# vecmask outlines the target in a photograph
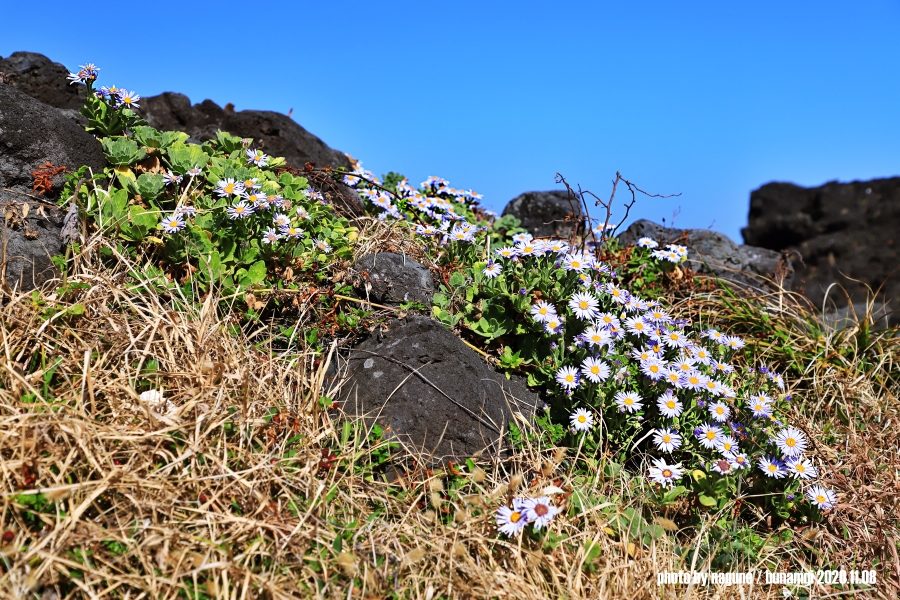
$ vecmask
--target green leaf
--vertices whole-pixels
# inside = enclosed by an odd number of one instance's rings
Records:
[[[161,192],[165,186],[162,174],[143,173],[137,177],[136,183],[138,192],[145,201],[153,201]]]
[[[118,136],[113,137],[106,137],[101,140],[104,154],[108,162],[115,166],[129,166],[143,159],[146,154],[146,150],[139,148],[136,142],[126,137]]]
[[[461,272],[457,271],[452,274],[449,280],[450,287],[457,288],[462,286],[465,284],[466,278]]]
[[[248,278],[251,284],[257,284],[261,283],[265,280],[267,271],[265,262],[263,260],[259,260],[251,265],[247,273],[248,274]]]
[[[182,142],[174,142],[168,149],[166,155],[166,161],[176,174],[183,175],[192,168],[197,167],[204,167],[209,161],[209,155],[204,152],[201,147],[194,144],[186,144]]]
[[[716,506],[717,502],[716,502],[715,498],[709,496],[701,493],[698,497],[699,502],[704,506],[708,507],[712,507]]]

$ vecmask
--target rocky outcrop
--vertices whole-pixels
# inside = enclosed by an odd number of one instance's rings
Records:
[[[450,331],[430,318],[417,316],[393,322],[385,334],[372,336],[351,351],[347,373],[348,379],[341,390],[341,406],[345,413],[363,417],[368,425],[378,422],[387,428],[392,438],[432,457],[433,464],[467,457],[482,451],[492,454],[501,451],[515,411],[530,419],[540,400],[516,378],[509,380],[492,370],[481,358]]]
[[[139,103],[141,108],[136,111],[154,127],[160,130],[174,130],[186,132],[198,143],[215,138],[216,131],[220,129],[241,137],[254,139],[254,147],[263,149],[268,155],[284,157],[289,164],[301,169],[310,160],[320,167],[326,166],[351,168],[350,160],[341,152],[333,149],[285,115],[271,111],[246,110],[236,111],[229,106],[222,108],[211,100],[192,105],[188,97],[180,93],[167,92],[156,96],[142,97]],[[69,71],[66,67],[40,54],[28,52],[15,52],[10,57],[0,60],[0,70],[11,86],[46,104],[62,110],[67,117],[78,122],[82,119],[77,111],[82,107],[85,87],[81,85],[69,85],[67,78]]]
[[[96,171],[103,170],[106,162],[99,142],[58,111],[7,85],[0,84],[0,188],[9,188],[26,193],[32,193],[34,179],[32,172],[45,165],[48,160],[55,167],[64,166],[73,171],[83,165],[89,165]],[[52,185],[46,196],[50,198],[56,198],[64,182],[62,174],[52,177]]]
[[[511,215],[519,219],[523,228],[536,237],[545,237],[568,238],[572,233],[576,225],[583,222],[582,213],[579,200],[575,197],[569,199],[567,191],[526,192],[518,196],[509,202],[501,215]]]
[[[769,183],[751,193],[748,226],[741,231],[746,243],[778,251],[784,250],[802,255],[802,262],[796,261],[795,291],[802,291],[816,306],[821,307],[827,290],[832,283],[839,283],[849,294],[852,302],[864,302],[867,298],[867,287],[874,291],[881,287],[878,300],[900,299],[900,177],[859,182],[845,183],[831,182],[815,188],[806,188],[788,183]],[[846,296],[835,287],[828,294],[829,301],[840,307],[847,304]]]
[[[4,209],[4,226],[2,231],[3,257],[5,262],[4,283],[12,289],[27,291],[58,275],[50,257],[62,253],[63,247],[60,233],[64,215],[52,201],[58,197],[64,181],[61,173],[48,178],[48,189],[43,197],[33,195],[34,173],[49,162],[53,166],[73,170],[87,164],[99,173],[106,165],[100,143],[59,111],[5,84],[0,84],[0,204]]]
[[[356,289],[359,296],[380,304],[396,305],[402,302],[418,301],[426,306],[430,307],[435,290],[435,285],[431,272],[424,266],[406,255],[389,252],[363,255],[355,264],[354,268],[358,275]]]
[[[261,149],[269,155],[284,157],[289,164],[302,169],[306,162],[315,162],[318,167],[326,166],[351,168],[351,163],[346,155],[329,147],[320,139],[303,128],[286,115],[271,111],[223,109],[210,99],[192,106],[189,97],[178,93],[166,92],[160,95],[142,98],[138,112],[151,126],[161,130],[174,130],[186,132],[196,141],[200,142],[215,138],[216,131],[223,130],[240,137],[253,139],[253,147]]]
[[[71,85],[67,78],[69,71],[63,64],[53,62],[44,55],[30,52],[14,52],[10,57],[0,59],[0,72],[8,85],[47,105],[62,109],[78,111],[83,105],[85,87],[81,85]]]
[[[691,229],[686,230],[670,228],[643,219],[635,222],[616,238],[623,244],[635,244],[641,237],[650,237],[662,246],[669,243],[684,244],[688,249],[687,266],[700,273],[711,273],[724,280],[753,288],[773,288],[772,282],[777,282],[786,289],[792,288],[793,270],[790,260],[783,257],[780,252],[747,245],[738,245],[725,235],[711,230]]]

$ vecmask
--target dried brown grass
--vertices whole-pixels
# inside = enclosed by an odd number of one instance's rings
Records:
[[[318,398],[329,393],[325,359],[314,368],[314,357],[302,349],[284,353],[255,347],[245,335],[228,331],[235,319],[209,295],[202,304],[128,291],[129,279],[141,270],[124,256],[113,270],[84,255],[70,280],[89,286],[70,297],[41,296],[49,305],[84,305],[84,314],[46,318],[30,293],[9,298],[2,309],[2,357],[0,363],[0,485],[4,530],[13,536],[0,547],[0,598],[194,598],[199,591],[212,598],[610,598],[739,597],[736,588],[657,587],[658,571],[708,568],[708,564],[685,564],[674,545],[697,546],[712,520],[645,546],[608,534],[609,516],[597,507],[553,522],[552,531],[569,539],[551,550],[523,540],[504,540],[493,527],[493,511],[510,496],[509,480],[521,473],[524,485],[538,490],[551,483],[589,495],[615,498],[619,512],[630,505],[642,511],[641,486],[628,476],[579,478],[573,455],[559,462],[552,449],[531,445],[507,462],[483,462],[454,495],[445,490],[443,474],[423,472],[388,483],[364,468],[372,449],[357,432],[343,440],[338,415],[321,409]],[[868,389],[866,381],[847,380],[822,367],[813,383],[847,408],[881,414],[896,409],[896,399]],[[827,556],[848,550],[835,533],[844,524],[875,542],[897,532],[884,499],[879,502],[885,514],[876,531],[846,510],[833,514],[822,537],[804,542]],[[874,441],[849,428],[847,448],[833,448],[858,477],[870,472]],[[756,568],[782,555],[789,566],[802,560],[802,548],[772,548],[737,570]],[[164,403],[144,403],[135,389],[140,384],[163,390]],[[740,598],[780,597],[776,586],[740,590]],[[603,549],[588,571],[585,542],[597,543]],[[336,449],[336,467],[321,469],[322,448]],[[877,443],[897,441],[885,420]],[[809,414],[808,427],[827,412],[827,403]],[[867,478],[873,498],[886,480]],[[29,504],[29,496],[46,500],[42,509]],[[844,494],[842,503],[862,501]]]

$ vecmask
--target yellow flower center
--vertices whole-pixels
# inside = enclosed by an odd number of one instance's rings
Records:
[[[624,400],[624,404],[628,405],[629,406],[633,404],[633,400],[630,398],[626,397]]]
[[[658,365],[651,365],[649,369],[651,372],[656,373],[660,370],[659,369]]]
[[[674,401],[670,400],[666,402],[667,409],[668,408],[674,411],[676,404]]]
[[[224,191],[226,191],[228,193],[232,193],[234,189],[235,185],[236,184],[230,183],[224,187]]]
[[[663,441],[663,442],[667,443],[671,442],[671,436],[669,435],[665,435],[662,437]]]
[[[716,413],[720,415],[724,414],[724,409],[721,407],[716,407]]]
[[[574,376],[570,374],[569,374],[565,376],[566,381],[569,382],[573,382],[574,380]]]
[[[792,447],[794,447],[796,444],[797,443],[795,439],[793,438],[787,438],[785,442],[787,446]]]
[[[768,469],[770,472],[774,472],[777,471],[777,466],[773,464],[769,464],[771,465],[768,465]]]
[[[577,419],[580,423],[585,423],[586,421],[587,420],[585,415],[579,415]]]
[[[664,469],[662,472],[662,476],[665,478],[669,478],[673,475],[671,470],[667,469]]]
[[[707,439],[710,440],[714,440],[716,436],[716,435],[715,431],[708,431],[706,434]]]
[[[522,516],[520,512],[516,511],[515,511],[510,514],[509,520],[513,523],[517,523],[520,520]]]
[[[598,375],[600,371],[599,366],[594,365],[594,366],[591,367],[590,370],[592,374]]]
[[[588,307],[588,303],[584,301],[580,301],[579,305],[582,310],[586,310]]]
[[[820,503],[824,503],[826,502],[826,498],[822,495],[821,494],[816,496],[816,501]]]
[[[796,464],[794,468],[798,471],[802,473],[803,472],[805,472],[805,467],[801,464]]]

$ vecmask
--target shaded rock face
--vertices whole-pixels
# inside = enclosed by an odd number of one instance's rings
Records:
[[[66,166],[70,171],[86,164],[100,172],[106,165],[100,143],[59,111],[8,85],[0,84],[0,189],[0,202],[3,206],[5,219],[2,234],[6,259],[5,282],[13,289],[26,292],[59,275],[50,257],[62,253],[63,247],[60,232],[65,215],[51,202],[58,197],[64,181],[62,174],[55,176],[45,202],[30,197],[34,179],[32,173],[48,161],[55,166]]]
[[[579,201],[575,196],[569,201],[567,191],[547,191],[543,192],[527,192],[520,195],[509,202],[501,215],[512,215],[519,219],[523,228],[536,237],[543,237],[550,236],[560,238],[568,238],[572,233],[576,224],[582,222],[582,214]]]
[[[7,85],[0,84],[0,188],[10,188],[27,193],[32,193],[33,177],[31,173],[49,161],[55,166],[66,166],[71,172],[83,165],[89,165],[96,171],[102,170],[106,164],[101,145],[96,139],[58,111]],[[47,194],[48,198],[56,198],[64,182],[62,174],[54,177],[51,191]]]
[[[61,109],[72,109],[77,112],[83,105],[85,87],[81,85],[71,85],[67,78],[70,71],[62,64],[53,62],[44,55],[30,52],[15,52],[7,58],[0,58],[0,72],[5,73],[8,85],[48,105]],[[72,70],[78,69],[74,65]]]
[[[900,299],[900,201],[900,177],[862,182],[843,183],[831,182],[817,188],[806,188],[788,183],[769,183],[751,193],[748,226],[741,231],[746,243],[778,251],[783,250],[800,252],[803,264],[796,261],[795,291],[801,291],[817,306],[821,307],[828,287],[834,282],[840,283],[849,293],[853,302],[863,302],[867,299],[866,284],[874,290],[883,285],[879,300]],[[828,305],[843,306],[848,303],[844,294],[836,289],[831,289]]]
[[[635,222],[616,238],[623,244],[636,244],[641,237],[650,237],[659,243],[661,248],[668,243],[684,243],[689,250],[687,264],[692,270],[702,273],[711,273],[725,280],[742,285],[757,288],[768,286],[761,277],[778,282],[786,289],[790,289],[794,272],[790,261],[783,258],[780,252],[763,248],[736,244],[724,234],[708,230],[696,229],[687,230],[668,228],[644,219]],[[687,242],[683,237],[686,233]]]
[[[530,419],[540,400],[517,379],[509,380],[494,371],[473,351],[442,325],[426,317],[411,317],[393,323],[385,335],[371,337],[351,351],[347,372],[348,379],[341,391],[341,407],[349,415],[365,416],[367,425],[377,422],[389,427],[390,436],[432,456],[432,464],[468,457],[480,451],[500,452],[514,411]]]
[[[285,115],[270,111],[245,110],[241,111],[225,110],[209,99],[193,106],[187,96],[170,91],[156,96],[142,97],[137,113],[147,120],[150,125],[161,130],[174,130],[186,132],[198,143],[214,138],[219,129],[241,137],[254,139],[254,146],[273,156],[283,156],[290,165],[300,168],[308,161],[315,161],[318,167],[330,166],[351,168],[351,163],[345,154],[333,149]],[[81,85],[70,85],[67,77],[70,70],[40,54],[28,52],[15,52],[10,57],[0,60],[0,72],[8,73],[9,85],[40,101],[64,111],[69,118],[81,124],[82,118],[77,111],[82,107],[85,87]]]
[[[300,168],[307,162],[314,161],[319,168],[326,166],[351,168],[350,160],[342,153],[329,147],[320,139],[309,132],[285,115],[271,111],[244,110],[240,111],[225,110],[211,100],[192,105],[188,97],[180,93],[166,92],[160,95],[142,98],[137,112],[152,126],[160,130],[174,130],[186,132],[198,143],[214,138],[218,129],[245,138],[252,138],[254,147],[260,148],[269,155],[284,157],[288,164]]]
[[[0,236],[0,249],[5,242],[5,256],[0,256],[0,262],[7,261],[5,274],[7,287],[14,291],[28,291],[39,287],[46,281],[58,277],[59,273],[57,267],[51,262],[51,256],[61,254],[64,249],[61,233],[65,213],[55,206],[35,203],[26,195],[0,189],[0,203],[5,209],[5,225]],[[23,219],[23,206],[28,204],[28,212]]]
[[[431,305],[435,287],[431,272],[418,262],[404,255],[388,252],[383,252],[376,254],[369,254],[362,257],[353,265],[359,275],[357,289],[359,296],[380,304],[397,305],[402,302],[418,301],[427,306]]]

